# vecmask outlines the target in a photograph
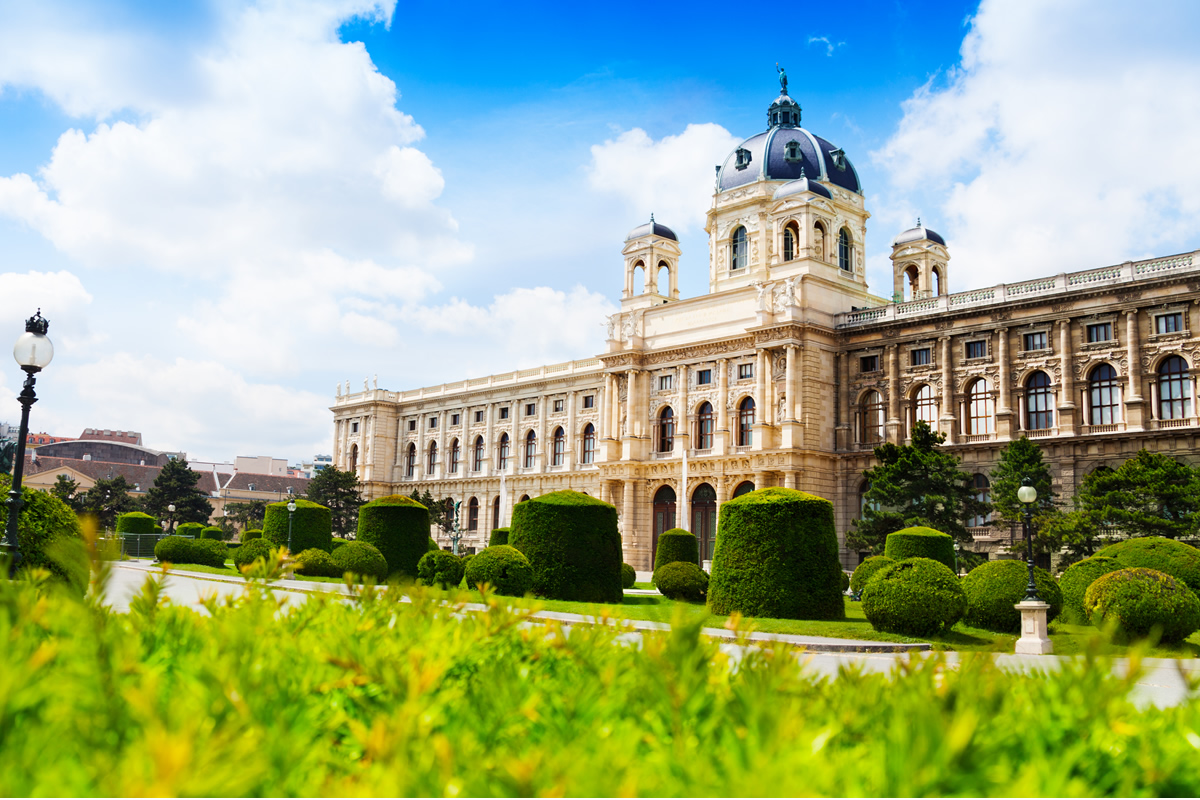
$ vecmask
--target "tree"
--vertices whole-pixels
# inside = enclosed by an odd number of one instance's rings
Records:
[[[996,527],[1008,530],[1023,523],[1025,506],[1018,498],[1017,493],[1025,478],[1029,478],[1037,493],[1037,498],[1029,512],[1041,522],[1057,508],[1056,496],[1052,488],[1052,477],[1048,467],[1044,462],[1041,448],[1025,436],[1008,443],[1001,452],[999,461],[989,475],[992,508],[995,516],[991,524]]]
[[[1165,455],[1143,449],[1115,470],[1100,469],[1087,476],[1078,495],[1078,508],[1098,524],[1131,537],[1161,536],[1173,539],[1193,535],[1200,524],[1200,478],[1196,470]]]
[[[207,524],[214,511],[206,493],[196,487],[202,478],[201,474],[190,469],[185,458],[170,459],[155,479],[143,502],[145,511],[162,519],[172,518],[175,524],[186,522],[198,522]],[[176,505],[173,514],[167,509],[170,504]]]
[[[441,500],[435,500],[428,490],[423,493],[414,490],[409,497],[425,506],[429,511],[431,524],[437,527],[443,536],[448,535],[453,527],[454,515],[454,500],[448,497]]]
[[[873,450],[878,465],[863,472],[870,485],[863,498],[862,519],[856,520],[847,535],[847,545],[881,554],[888,534],[912,526],[926,526],[948,534],[961,541],[969,542],[973,540],[964,523],[967,518],[985,515],[991,507],[975,498],[971,475],[960,470],[958,457],[939,449],[946,436],[932,430],[927,423],[919,421],[913,429],[911,445],[883,444]]]
[[[253,500],[246,502],[227,503],[225,507],[226,517],[230,522],[240,526],[242,530],[261,529],[265,518],[266,506],[266,501],[260,500]]]
[[[77,482],[66,475],[57,475],[56,484],[51,488],[49,493],[61,500],[77,512],[81,510],[79,502],[83,493],[79,493],[79,486]]]
[[[332,466],[328,466],[316,473],[307,486],[306,498],[330,509],[332,513],[332,527],[334,534],[342,538],[352,538],[357,530],[358,510],[366,502],[361,493],[357,474],[352,471],[342,471]]]
[[[119,475],[114,478],[100,478],[90,489],[76,498],[77,512],[81,514],[90,514],[96,518],[98,527],[105,530],[114,529],[117,516],[137,509],[137,502],[127,493],[131,488],[123,476]]]

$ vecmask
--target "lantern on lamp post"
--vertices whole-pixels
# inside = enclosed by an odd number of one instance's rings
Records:
[[[1022,484],[1017,493],[1018,499],[1024,506],[1023,523],[1027,552],[1028,582],[1025,600],[1041,602],[1037,595],[1034,574],[1034,562],[1032,548],[1032,530],[1031,509],[1037,498],[1037,492],[1030,478],[1026,477],[1022,480]]]

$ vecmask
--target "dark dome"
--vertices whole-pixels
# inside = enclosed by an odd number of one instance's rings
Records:
[[[773,200],[779,200],[783,198],[808,192],[822,196],[826,198],[831,198],[831,193],[826,187],[814,181],[809,181],[807,177],[802,177],[784,184],[777,189],[773,196]]]
[[[627,241],[650,234],[674,241],[678,241],[677,235],[668,227],[656,222],[651,214],[651,221],[636,227],[627,235],[625,241]]]
[[[940,234],[921,225],[918,220],[918,225],[903,232],[896,237],[893,241],[893,246],[927,239],[942,245],[946,247],[946,242]]]

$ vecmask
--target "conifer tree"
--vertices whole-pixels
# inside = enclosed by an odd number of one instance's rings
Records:
[[[365,501],[361,493],[359,481],[356,473],[352,471],[342,471],[333,466],[327,466],[316,473],[309,483],[305,495],[307,499],[329,508],[332,514],[332,528],[334,535],[343,538],[353,538],[357,531],[358,511]]]
[[[203,475],[189,468],[187,460],[183,458],[170,459],[159,473],[143,501],[144,511],[161,519],[173,518],[175,524],[186,522],[197,522],[207,524],[212,514],[213,510],[205,492],[197,487]],[[172,504],[176,507],[172,515],[167,508]]]
[[[1077,507],[1101,525],[1130,537],[1161,536],[1174,539],[1195,534],[1200,523],[1200,479],[1196,470],[1166,455],[1142,450],[1115,470],[1100,469],[1087,476],[1079,493]]]

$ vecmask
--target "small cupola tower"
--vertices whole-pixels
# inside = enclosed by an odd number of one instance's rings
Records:
[[[931,298],[949,294],[948,283],[948,262],[950,258],[946,244],[942,236],[936,232],[923,226],[918,218],[916,226],[901,233],[893,241],[893,250],[891,257],[893,266],[894,286],[893,302],[901,302]]]
[[[676,234],[668,227],[656,222],[652,213],[650,221],[633,229],[626,238],[622,252],[625,264],[624,287],[622,293],[622,308],[626,310],[644,308],[679,299],[678,270],[681,251]]]

